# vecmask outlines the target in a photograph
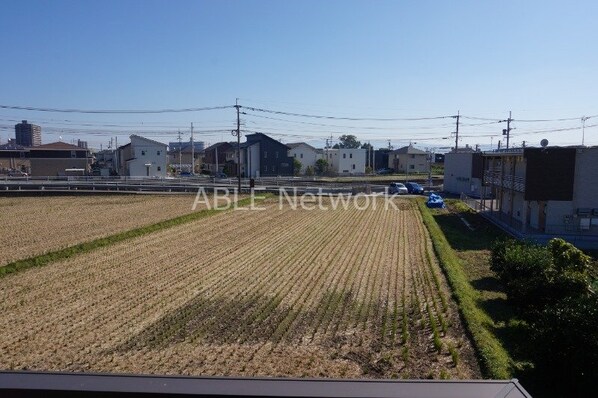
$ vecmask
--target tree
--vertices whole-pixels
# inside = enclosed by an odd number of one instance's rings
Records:
[[[306,176],[313,176],[314,174],[314,168],[313,170],[312,166],[307,166],[305,173]]]
[[[370,150],[374,150],[374,147],[369,143],[363,143],[361,146],[362,149]]]
[[[322,175],[326,172],[328,168],[328,164],[327,160],[323,159],[318,159],[315,164],[315,171],[317,175]]]
[[[334,145],[333,148],[337,149],[342,148],[360,148],[361,144],[354,135],[343,135],[339,137],[339,143]]]
[[[302,164],[298,159],[294,158],[293,160],[294,168],[294,175],[297,176],[301,173],[302,165]]]

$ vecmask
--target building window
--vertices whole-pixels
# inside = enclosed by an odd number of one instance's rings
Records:
[[[158,166],[157,169],[157,171],[161,171],[161,166]],[[159,150],[158,153],[159,155]]]
[[[275,153],[275,157],[277,160],[279,156],[279,152],[277,150]]]
[[[264,151],[263,155],[264,153],[264,158],[267,158],[267,151]]]
[[[409,165],[409,167],[411,170],[415,169],[415,166],[413,165]]]
[[[160,156],[161,151],[158,150],[157,152],[157,156]]]
[[[294,157],[297,158],[297,154],[295,152]]]
[[[412,154],[409,156],[413,159],[415,159],[415,155],[413,154]]]
[[[343,153],[343,157],[345,160],[346,156],[346,153]]]
[[[302,159],[303,159],[303,155],[301,152],[300,157]]]
[[[355,164],[354,165],[353,163],[352,168],[354,171],[356,167],[355,168]]]
[[[275,166],[272,166],[272,172],[276,171],[275,170]]]
[[[76,151],[72,150],[71,153],[71,158],[76,158]]]
[[[141,154],[143,155],[141,156],[145,156],[146,152],[145,150],[142,150]]]
[[[352,152],[350,155],[350,158],[352,158]]]

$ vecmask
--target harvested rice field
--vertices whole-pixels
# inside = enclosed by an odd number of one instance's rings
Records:
[[[194,199],[193,195],[116,195],[112,196],[65,196],[0,198],[0,266],[8,263],[98,238],[183,215],[191,212]]]
[[[199,375],[269,376],[360,378],[480,378],[480,373],[474,353],[433,252],[431,243],[416,205],[408,200],[397,200],[398,209],[387,209],[379,198],[376,208],[296,209],[276,198],[261,203],[264,211],[228,211],[118,243],[40,267],[5,276],[0,279],[0,369],[20,369]],[[132,206],[162,219],[191,209],[183,198],[160,206],[160,198],[139,198]],[[35,209],[40,225],[50,225],[40,209]],[[116,198],[92,199],[109,203]]]

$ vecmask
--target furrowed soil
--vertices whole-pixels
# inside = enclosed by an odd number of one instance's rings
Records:
[[[0,266],[8,263],[117,233],[190,213],[195,199],[195,195],[172,195],[168,196],[144,195],[117,195],[113,196],[71,196],[4,198],[0,199],[0,262]],[[196,211],[202,210],[203,206],[197,206]]]
[[[395,200],[398,210],[378,199],[365,210],[339,208],[323,210],[293,209],[286,201],[281,208],[277,198],[263,202],[264,211],[231,211],[146,235],[39,268],[31,269],[0,279],[0,369],[88,371],[164,374],[368,378],[480,378],[478,365],[437,261],[417,207],[408,200]],[[365,207],[364,197],[357,204]]]

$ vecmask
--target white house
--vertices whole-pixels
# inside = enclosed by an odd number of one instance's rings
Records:
[[[340,175],[363,174],[365,173],[366,161],[366,149],[356,148],[341,148],[339,149],[330,149],[324,150],[324,155],[328,162],[329,168],[331,171]]]
[[[305,174],[307,167],[311,167],[313,171],[315,169],[316,161],[323,158],[323,152],[321,149],[317,149],[308,144],[301,142],[297,143],[290,143],[286,144],[290,149],[288,152],[288,156],[298,160],[302,166],[299,174]]]
[[[158,177],[165,178],[167,169],[167,145],[163,143],[135,135],[130,135],[131,142],[118,148],[119,170],[119,174],[123,176],[154,177]]]

